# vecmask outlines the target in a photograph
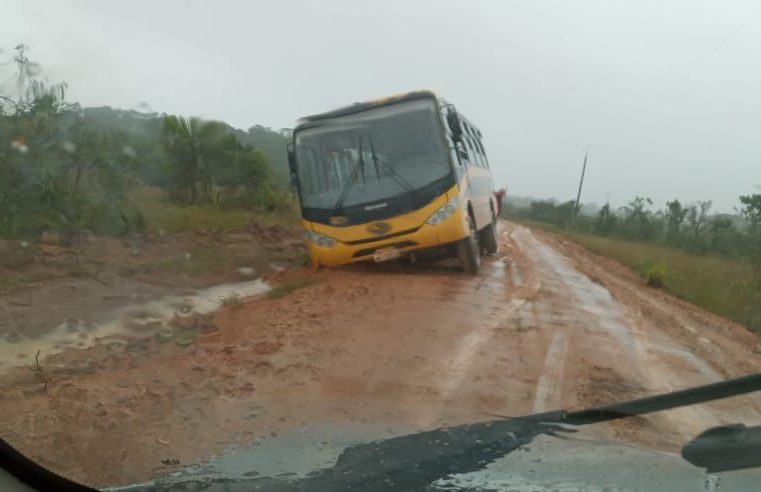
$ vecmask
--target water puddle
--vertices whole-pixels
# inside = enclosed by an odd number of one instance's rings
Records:
[[[162,342],[173,339],[180,345],[187,341],[192,342],[188,334],[203,329],[203,316],[217,310],[228,300],[238,300],[264,293],[270,288],[263,280],[258,279],[250,281],[222,284],[181,296],[167,296],[151,301],[128,304],[115,310],[106,322],[96,323],[84,317],[67,319],[39,338],[29,338],[22,335],[8,334],[0,343],[0,370],[32,363],[38,350],[42,358],[62,352],[67,349],[84,349],[105,343],[109,348],[117,351],[126,347],[129,339],[155,337]],[[182,328],[184,338],[175,334],[178,326]]]
[[[486,278],[490,284],[497,285],[501,286],[504,282],[505,277],[507,273],[507,269],[504,258],[500,258],[495,261],[487,263],[490,268],[482,268]]]
[[[510,271],[513,285],[520,287],[524,287],[524,279],[519,266],[515,263],[512,263]]]

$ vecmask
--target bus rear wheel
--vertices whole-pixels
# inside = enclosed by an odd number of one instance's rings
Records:
[[[458,243],[457,248],[457,255],[462,268],[465,273],[472,274],[477,274],[480,269],[480,247],[478,239],[478,232],[474,220],[469,215],[468,219],[469,229],[469,235]]]
[[[486,254],[496,254],[499,248],[497,232],[497,218],[492,214],[492,222],[480,232],[480,241]]]

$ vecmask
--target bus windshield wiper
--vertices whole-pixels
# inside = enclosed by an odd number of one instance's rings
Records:
[[[366,184],[365,166],[362,143],[362,138],[360,135],[358,145],[358,149],[359,157],[354,163],[351,171],[350,178],[341,190],[341,193],[333,209],[335,215],[340,212],[355,180],[361,172],[363,184]],[[378,171],[379,165],[388,171],[390,178],[406,191],[414,194],[416,192],[415,187],[391,166],[380,158],[377,154],[375,150],[372,138],[368,136],[369,143],[374,166],[376,170],[376,178],[379,178]]]
[[[375,166],[377,177],[378,165],[380,164],[389,172],[392,179],[403,188],[407,191],[414,193],[415,187],[412,185],[400,174],[391,166],[380,158],[375,151],[373,142],[371,137],[368,137],[369,140],[372,158]]]
[[[344,185],[333,209],[333,213],[336,214],[340,212],[352,186],[358,174],[358,164],[361,168],[364,185],[365,181],[364,160],[362,152],[362,139],[360,135],[358,145],[358,150],[359,156],[358,160],[354,161],[348,181]]]

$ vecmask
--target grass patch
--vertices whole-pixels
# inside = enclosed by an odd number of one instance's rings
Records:
[[[312,263],[311,256],[307,253],[304,253],[300,254],[297,260],[297,264],[300,266],[304,267],[308,266]]]
[[[753,274],[751,268],[746,262],[717,256],[690,254],[678,249],[646,243],[607,238],[571,232],[559,232],[564,236],[585,247],[594,253],[614,259],[639,272],[647,284],[656,287],[662,287],[681,298],[721,316],[743,324],[756,331],[761,331],[761,292],[753,288]]]
[[[224,308],[235,310],[239,309],[242,305],[242,301],[240,297],[237,293],[233,293],[228,296],[220,299],[220,305]]]
[[[220,235],[229,230],[244,226],[252,221],[252,213],[243,209],[232,209],[226,210],[212,205],[196,206],[179,206],[167,203],[160,207],[150,208],[145,214],[149,230],[167,233],[173,233],[187,231],[203,231],[212,236]]]
[[[65,275],[71,277],[76,277],[80,278],[87,277],[91,275],[91,271],[85,266],[80,264],[74,264],[66,267],[65,270]]]
[[[26,277],[21,275],[6,275],[4,276],[0,276],[0,295],[6,295],[11,294],[28,284],[31,280]]]
[[[529,219],[520,219],[508,218],[507,220],[527,226],[546,231],[556,233],[562,234],[566,234],[565,229],[559,227],[552,224],[536,221]]]
[[[649,259],[644,259],[640,264],[639,268],[638,268],[640,275],[647,285],[651,287],[658,288],[664,287],[667,274],[667,269],[663,262],[654,262]]]
[[[227,231],[245,226],[255,217],[258,222],[266,226],[279,225],[293,225],[299,222],[298,210],[290,206],[275,212],[254,211],[240,207],[225,207],[211,204],[207,205],[182,205],[169,201],[165,192],[157,188],[142,186],[131,191],[130,196],[131,202],[135,203],[140,216],[144,219],[146,229],[151,232],[170,233],[189,231],[202,231],[211,236],[220,235]]]
[[[170,201],[164,191],[154,187],[140,186],[130,191],[130,201],[136,205],[139,215],[144,219],[146,231],[164,233],[172,233],[188,231],[204,231],[212,234],[243,226],[250,222],[252,215],[251,211],[241,208],[232,208],[228,209],[215,205],[181,205]]]
[[[306,287],[315,283],[316,279],[312,277],[303,277],[286,282],[274,288],[267,292],[267,297],[271,299],[279,299],[299,289]]]
[[[279,226],[287,227],[288,226],[301,226],[301,211],[297,208],[288,208],[279,211],[271,212],[258,212],[255,218],[261,225],[266,227]]]

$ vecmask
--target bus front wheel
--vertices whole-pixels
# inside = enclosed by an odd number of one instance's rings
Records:
[[[469,229],[469,235],[458,243],[457,248],[457,255],[462,268],[465,273],[472,274],[477,274],[480,269],[480,247],[478,239],[478,232],[474,220],[469,215],[468,219]]]

